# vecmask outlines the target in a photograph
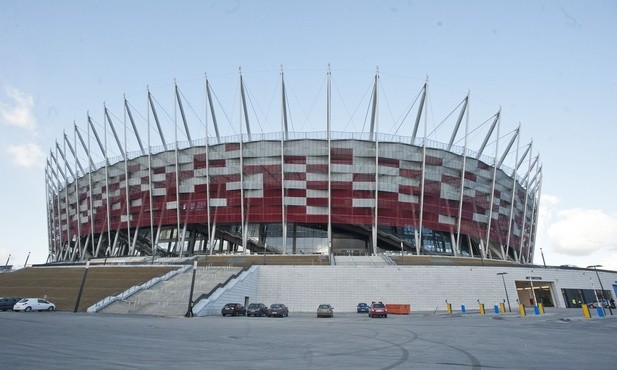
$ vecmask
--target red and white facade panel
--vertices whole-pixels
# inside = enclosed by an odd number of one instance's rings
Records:
[[[534,224],[534,199],[509,174],[479,160],[439,149],[422,147],[396,142],[381,142],[357,140],[332,140],[329,145],[328,140],[302,139],[303,140],[236,142],[166,151],[104,166],[88,173],[62,189],[50,201],[50,223],[54,224],[53,244],[124,230],[135,232],[140,229],[173,225],[201,225],[294,223],[301,224],[327,224],[329,213],[333,224],[426,229],[455,235],[460,234],[498,246],[517,249],[519,254],[530,237],[522,237]]]

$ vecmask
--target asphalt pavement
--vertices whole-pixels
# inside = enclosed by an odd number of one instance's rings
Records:
[[[138,368],[151,369],[324,369],[548,369],[614,368],[617,361],[617,316],[584,318],[580,309],[547,309],[546,314],[521,317],[518,313],[497,314],[424,312],[370,319],[364,314],[335,312],[334,318],[318,318],[312,313],[292,313],[286,318],[206,316],[190,318],[60,312],[0,312],[0,324],[6,340],[0,348],[0,362],[5,369],[32,368],[61,369],[87,368],[96,369]]]

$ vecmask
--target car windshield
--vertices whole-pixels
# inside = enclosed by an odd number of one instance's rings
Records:
[[[24,303],[28,301],[28,299],[23,299],[18,302],[20,303]]]
[[[372,305],[374,306],[372,307],[377,308],[384,308],[384,305],[380,303],[377,303]]]
[[[260,304],[253,303],[251,304],[249,304],[248,308],[253,309],[261,307],[258,305]]]
[[[319,308],[322,309],[328,309],[331,307],[328,305],[320,305]]]

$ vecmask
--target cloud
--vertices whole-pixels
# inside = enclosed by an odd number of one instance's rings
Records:
[[[0,118],[5,125],[13,126],[34,132],[36,128],[36,120],[32,112],[34,105],[34,98],[18,89],[6,86],[4,90],[8,101],[0,101]]]
[[[556,216],[558,220],[550,224],[547,230],[547,234],[553,250],[557,252],[573,256],[584,256],[605,248],[610,249],[617,247],[617,218],[611,216],[600,210],[570,209],[557,212]]]
[[[39,146],[33,143],[28,143],[21,145],[10,145],[7,149],[7,151],[13,160],[14,164],[21,167],[43,167],[45,161],[45,157],[44,153]]]

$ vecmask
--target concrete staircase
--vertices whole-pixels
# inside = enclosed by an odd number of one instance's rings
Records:
[[[346,256],[342,255],[337,255],[339,256],[335,256],[335,262],[337,266],[351,266],[374,267],[383,267],[394,264],[390,258],[381,255],[375,256],[366,255],[368,256],[354,256],[350,255]]]
[[[166,281],[163,281],[153,286],[149,289],[138,292],[126,299],[117,301],[100,311],[106,313],[139,314],[162,316],[183,316],[187,311],[193,270],[189,269],[185,272],[177,275]],[[241,271],[242,267],[209,267],[198,267],[196,271],[195,284],[193,294],[193,299],[196,300],[200,295],[210,293],[218,284],[222,284],[235,274]]]

